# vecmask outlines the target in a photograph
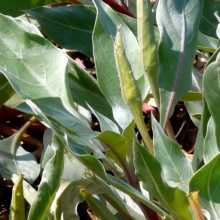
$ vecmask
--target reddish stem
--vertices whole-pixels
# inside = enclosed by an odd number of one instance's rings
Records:
[[[136,18],[134,15],[125,8],[123,7],[113,0],[103,0],[103,2],[104,2],[110,6],[110,7],[116,11],[129,16],[135,18]]]

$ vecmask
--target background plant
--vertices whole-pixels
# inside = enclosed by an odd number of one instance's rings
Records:
[[[219,18],[215,12],[220,8],[219,2],[204,0],[160,0],[153,5],[148,1],[138,0],[135,8],[137,12],[135,16],[112,1],[93,0],[93,4],[74,4],[62,6],[58,3],[45,7],[54,1],[17,1],[9,4],[1,0],[0,31],[0,79],[1,83],[0,104],[13,107],[29,115],[30,120],[16,133],[0,141],[0,171],[4,179],[11,179],[14,183],[10,215],[12,219],[79,219],[76,210],[79,202],[86,201],[89,207],[90,216],[104,219],[219,219],[220,212],[219,205],[219,115],[219,53],[218,44],[219,30],[218,26]],[[181,100],[198,130],[191,163],[187,152],[183,153],[169,120],[176,106]],[[40,160],[22,147],[21,138],[27,128],[38,120],[46,126],[43,139],[44,147]],[[147,102],[153,97],[159,112],[159,121],[152,113],[151,118],[152,127],[147,127],[143,117],[142,108],[143,102]],[[95,77],[91,75],[91,70],[83,68],[74,61],[70,51],[77,51],[92,59],[95,65]],[[206,60],[205,72],[199,71],[192,63],[202,58]],[[29,214],[24,213],[24,198],[30,206]],[[94,129],[92,117],[97,119],[100,129]],[[36,183],[38,189],[33,188]]]

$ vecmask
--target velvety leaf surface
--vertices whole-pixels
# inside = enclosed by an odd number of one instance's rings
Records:
[[[60,46],[66,49],[79,51],[91,57],[93,56],[92,41],[92,33],[96,15],[95,8],[91,6],[73,5],[74,6],[62,7],[56,7],[52,8],[46,7],[39,7],[26,12],[38,21],[43,31],[54,41]]]
[[[172,0],[161,0],[158,5],[157,12],[158,27],[160,32],[159,55],[159,80],[161,100],[161,106],[160,110],[161,116],[161,123],[164,127],[166,122],[163,120],[168,120],[175,104],[177,100],[187,93],[191,87],[191,70],[197,44],[197,32],[199,25],[203,4],[201,0],[186,0],[184,1],[180,0],[176,1]]]
[[[0,0],[0,5],[1,5],[0,9],[0,13],[1,13],[13,16],[17,16],[23,14],[22,10],[25,10],[40,6],[53,3],[56,2],[53,0],[40,0],[42,1],[36,0],[14,0],[10,1]],[[57,3],[58,2],[62,2],[62,0],[56,0]]]
[[[180,147],[177,143],[173,141],[165,134],[160,126],[154,117],[152,117],[152,121],[153,133],[155,138],[153,139],[154,147],[155,157],[159,162],[161,166],[163,174],[163,178],[168,185],[172,187],[177,187],[183,190],[187,193],[188,193],[188,182],[191,177],[193,173],[191,165],[180,149]]]
[[[198,171],[196,173],[192,178],[190,182],[190,192],[199,191],[199,199],[201,206],[201,208],[206,210],[210,213],[211,219],[219,219],[220,217],[220,199],[219,195],[220,183],[219,179],[220,177],[220,172],[219,168],[220,164],[220,156],[219,154],[214,158],[209,162],[209,163],[205,165]]]
[[[140,145],[137,145],[134,149],[134,162],[136,174],[141,182],[142,182],[145,189],[150,192],[152,196],[156,198],[163,206],[163,207],[167,208],[176,219],[183,219],[187,220],[192,219],[191,215],[189,211],[189,204],[185,193],[177,188],[171,188],[163,181],[162,176],[162,168],[157,160],[152,156],[150,154],[147,149]]]
[[[123,33],[124,38],[125,52],[132,69],[135,77],[138,81],[139,78],[138,84],[140,87],[143,97],[147,94],[148,88],[147,84],[143,76],[143,69],[138,58],[138,49],[137,42],[134,36],[130,30],[117,13],[110,8],[110,7],[98,0],[94,0],[97,10],[97,16],[93,36],[93,44],[95,53],[94,56],[96,64],[99,87],[112,107],[113,111],[113,115],[115,119],[122,128],[126,128],[132,119],[132,116],[122,97],[121,92],[119,80],[114,57],[114,53],[113,49],[114,45],[114,40],[116,33],[117,26],[120,26],[120,28]]]
[[[200,28],[201,32],[209,36],[217,38],[215,37],[217,37],[216,33],[216,29],[218,22],[214,14],[217,11],[220,15],[220,2],[215,0],[204,0],[204,4],[203,13],[200,25]]]

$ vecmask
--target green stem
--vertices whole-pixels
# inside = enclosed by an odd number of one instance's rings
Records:
[[[148,0],[137,0],[137,19],[138,37],[138,41],[140,49],[140,54],[144,69],[146,73],[147,78],[149,82],[151,91],[155,100],[157,106],[159,109],[160,100],[159,96],[158,75],[158,62],[157,47],[154,32],[154,28],[152,16],[152,10],[151,12],[152,7],[150,1]]]
[[[20,141],[20,140],[25,132],[26,132],[27,128],[34,122],[36,121],[36,117],[34,116],[32,116],[19,130],[17,133],[15,138],[14,139],[12,143],[12,147],[14,155],[16,154],[16,149],[17,151],[18,144]]]
[[[135,122],[142,137],[144,142],[148,149],[151,154],[154,155],[153,144],[152,140],[149,134],[148,129],[147,129],[142,115],[142,111],[140,109],[139,105],[137,106],[135,106],[135,104],[129,106],[133,114]]]

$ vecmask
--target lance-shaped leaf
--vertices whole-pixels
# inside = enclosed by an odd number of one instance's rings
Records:
[[[154,143],[154,147],[155,157],[159,162],[161,166],[163,173],[163,177],[167,184],[171,186],[172,187],[177,187],[183,190],[187,193],[188,193],[188,183],[193,173],[191,165],[187,159],[181,151],[179,145],[168,137],[167,136],[163,131],[162,129],[154,117],[152,117],[152,124],[154,137],[153,141]]]
[[[106,4],[99,0],[94,0],[97,10],[97,15],[93,35],[93,41],[94,55],[96,66],[98,80],[99,86],[101,90],[110,104],[112,108],[114,117],[118,124],[124,129],[129,125],[133,118],[129,109],[125,103],[121,94],[121,90],[116,67],[114,56],[114,40],[117,30],[117,26],[120,26],[121,30],[124,34],[124,41],[126,49],[125,52],[133,72],[141,91],[142,98],[145,98],[148,92],[149,88],[148,84],[144,77],[144,71],[139,59],[139,50],[137,42],[135,37],[132,32],[120,16]]]
[[[98,178],[90,179],[76,179],[71,182],[65,182],[61,184],[58,193],[57,193],[52,205],[51,211],[55,216],[56,219],[60,219],[62,215],[66,219],[79,219],[79,216],[77,216],[76,209],[72,208],[78,206],[76,205],[84,199],[80,195],[80,189],[86,189],[89,194],[99,194],[103,195],[108,202],[119,211],[121,215],[125,216],[125,218],[130,220],[134,218],[130,216],[137,216],[137,214],[133,209],[133,213],[127,205],[126,205],[124,200],[120,198],[116,191],[112,190],[110,186]]]
[[[211,217],[210,219],[219,219],[220,217],[220,197],[219,199],[220,183],[219,179],[220,177],[220,172],[219,168],[220,164],[220,154],[219,154],[214,158],[213,158],[209,163],[204,166],[198,171],[196,173],[192,178],[190,182],[190,192],[199,191],[199,199],[201,206],[201,208],[207,210],[209,213]]]
[[[191,70],[196,49],[197,35],[200,19],[202,11],[203,1],[199,0],[184,0],[186,1],[178,0],[161,0],[158,5],[157,12],[157,20],[160,33],[159,54],[159,75],[160,97],[160,101],[161,125],[165,128],[168,120],[173,110],[175,103],[184,95],[188,92],[191,87]]]
[[[158,107],[159,105],[159,99],[158,78],[158,62],[157,51],[156,38],[155,40],[153,21],[151,9],[152,7],[150,1],[151,0],[138,0],[137,3],[137,16],[138,38],[138,42],[140,49],[140,55],[148,81],[149,81],[151,90],[155,100],[157,104]]]
[[[50,160],[46,164],[43,172],[42,177],[36,197],[32,205],[31,206],[28,218],[28,220],[41,219],[45,219],[48,214],[49,210],[50,207],[54,198],[60,184],[60,180],[62,173],[63,169],[64,151],[64,145],[65,141],[61,141],[60,137],[54,135],[53,140],[52,138],[51,146],[53,150],[53,155]]]
[[[172,188],[163,181],[162,176],[162,170],[160,165],[158,161],[152,156],[148,152],[143,146],[137,145],[134,149],[134,161],[136,173],[139,179],[143,183],[143,187],[154,197],[163,205],[163,207],[167,209],[175,219],[187,220],[192,219],[189,209],[189,203],[186,197],[186,194],[181,190],[177,188]]]
[[[90,155],[79,155],[75,154],[80,161],[89,169],[96,175],[109,184],[123,192],[127,194],[138,201],[139,201],[158,213],[162,216],[168,216],[167,212],[165,211],[148,199],[140,192],[119,178],[106,173],[103,166],[99,160]]]

